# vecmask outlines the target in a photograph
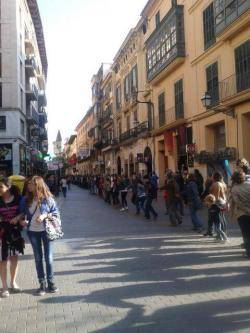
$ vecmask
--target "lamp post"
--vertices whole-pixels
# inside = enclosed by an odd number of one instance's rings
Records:
[[[155,112],[154,103],[151,101],[139,101],[138,98],[138,93],[149,92],[151,92],[151,90],[137,90],[133,87],[132,91],[132,95],[133,99],[134,100],[136,104],[146,104],[150,106],[150,108],[152,108],[151,120],[152,122],[152,129],[154,129],[155,117]],[[155,140],[153,140],[154,150],[153,166],[153,170],[155,170]],[[150,125],[149,123],[148,125]]]
[[[203,107],[204,107],[208,109],[213,109],[214,111],[221,112],[233,118],[236,118],[236,116],[234,108],[230,107],[226,107],[221,105],[212,105],[212,98],[210,94],[206,91],[202,97],[201,96],[201,100]]]

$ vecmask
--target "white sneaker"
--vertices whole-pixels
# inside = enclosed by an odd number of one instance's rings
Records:
[[[4,298],[8,298],[10,295],[8,290],[3,290],[1,294],[1,297]]]
[[[130,208],[126,207],[125,210],[128,210]]]
[[[120,209],[120,213],[121,212],[125,211],[125,208],[121,208],[123,209]]]

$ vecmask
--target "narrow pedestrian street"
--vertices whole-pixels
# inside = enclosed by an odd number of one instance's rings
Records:
[[[190,333],[213,332],[249,332],[250,303],[249,262],[241,256],[242,252],[239,246],[241,242],[236,226],[231,232],[231,243],[227,245],[216,244],[212,239],[207,239],[190,231],[191,225],[187,217],[179,229],[168,227],[167,218],[162,211],[157,221],[147,221],[140,217],[135,216],[131,206],[130,212],[122,212],[107,205],[100,199],[91,195],[87,192],[74,186],[66,199],[59,199],[63,219],[65,235],[64,239],[56,244],[55,259],[56,281],[60,289],[59,294],[40,297],[33,296],[37,286],[34,261],[30,247],[27,243],[25,255],[21,258],[18,281],[23,290],[21,294],[12,295],[7,299],[0,299],[0,332],[9,333],[39,332],[120,333],[186,332]]]

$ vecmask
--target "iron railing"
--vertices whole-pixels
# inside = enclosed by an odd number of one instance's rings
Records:
[[[159,116],[159,113],[155,118],[155,128],[159,128],[172,123],[180,119],[184,119],[184,108],[185,110],[184,104],[180,105],[179,105],[177,109],[175,106],[170,108],[165,111],[165,118],[161,116]]]
[[[149,128],[148,121],[144,121],[146,122],[141,123],[137,126],[121,134],[119,138],[121,140],[119,141],[124,141],[134,137],[136,137],[140,134],[145,132],[149,130]]]
[[[250,89],[250,71],[247,71],[247,72],[239,74],[235,74],[219,82],[219,99],[222,100],[232,97],[238,93],[239,93],[248,89]]]

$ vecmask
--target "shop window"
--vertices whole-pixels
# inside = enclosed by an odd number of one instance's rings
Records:
[[[204,41],[204,48],[206,49],[215,43],[216,39],[215,40],[215,35],[214,16],[214,8],[213,1],[203,12],[203,23]]]
[[[216,105],[218,103],[219,99],[219,92],[218,73],[218,65],[217,61],[206,68],[206,75],[207,87],[207,91],[211,97],[212,99],[212,105]]]

